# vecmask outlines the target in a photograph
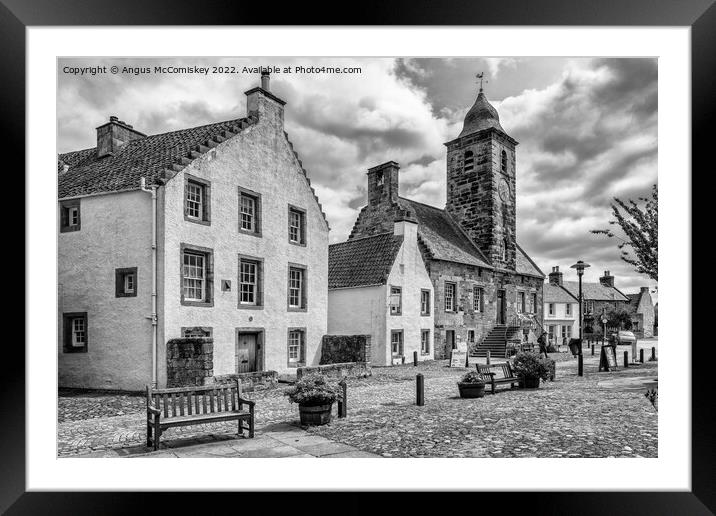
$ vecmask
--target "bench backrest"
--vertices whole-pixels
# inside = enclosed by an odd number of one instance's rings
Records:
[[[497,363],[488,365],[486,364],[476,364],[478,373],[483,377],[483,380],[489,381],[491,377],[490,373],[494,373],[494,379],[497,380],[504,378],[511,378],[515,376],[510,366],[509,362],[504,362],[502,363]]]
[[[241,387],[240,380],[236,379],[230,383],[207,386],[191,386],[174,388],[158,389],[147,388],[147,403],[152,405],[161,411],[162,417],[167,418],[178,416],[207,414],[218,412],[225,412],[239,409],[239,400],[241,396]]]

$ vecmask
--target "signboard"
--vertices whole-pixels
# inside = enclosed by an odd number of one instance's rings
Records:
[[[462,337],[458,335],[456,338],[456,345],[457,351],[463,352],[466,353],[467,351],[467,344],[466,342],[462,340]]]
[[[450,367],[459,367],[464,368],[466,363],[467,355],[466,351],[460,351],[456,349],[452,349],[451,354]]]
[[[617,367],[616,346],[605,345],[601,349],[600,362],[599,369],[600,373],[602,370],[607,371],[615,370]]]

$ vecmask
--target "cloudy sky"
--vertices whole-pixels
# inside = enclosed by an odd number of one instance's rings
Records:
[[[595,282],[603,270],[611,270],[620,289],[628,293],[655,282],[636,273],[620,259],[615,243],[589,232],[607,225],[612,197],[634,198],[648,195],[657,178],[657,61],[653,59],[493,58],[414,59],[336,58],[248,58],[104,59],[60,59],[58,82],[58,153],[95,146],[95,128],[114,114],[148,135],[245,116],[245,90],[258,84],[258,75],[241,73],[228,75],[128,74],[72,75],[61,72],[65,66],[247,66],[308,66],[359,67],[360,74],[273,73],[270,89],[286,101],[285,128],[313,182],[331,225],[331,242],[344,241],[361,207],[366,203],[366,169],[392,159],[401,164],[400,195],[443,208],[445,201],[445,142],[456,137],[477,92],[475,73],[485,71],[487,96],[499,112],[503,128],[517,141],[517,240],[546,274],[556,264],[573,280],[569,266],[580,258],[593,265],[584,278]]]

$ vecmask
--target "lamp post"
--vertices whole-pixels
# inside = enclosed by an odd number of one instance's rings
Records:
[[[578,358],[578,376],[583,376],[583,358],[582,349],[583,327],[583,305],[582,282],[582,277],[586,268],[590,267],[590,265],[580,260],[575,264],[570,267],[576,269],[578,276],[579,294],[578,298],[579,304],[579,341],[580,339]]]

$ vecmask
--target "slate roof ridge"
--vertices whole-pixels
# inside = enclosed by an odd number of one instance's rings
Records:
[[[578,298],[561,285],[556,285],[549,283],[545,283],[543,286],[543,297],[545,302],[552,302],[548,299],[548,294],[550,290],[558,290],[566,294],[570,298],[577,302],[578,302]],[[553,302],[558,302],[557,300]]]
[[[469,236],[444,208],[438,208],[438,207],[403,197],[399,196],[399,201],[404,201],[410,203],[414,203],[437,212],[446,219],[453,229],[455,229],[459,234],[463,236],[465,240],[476,254],[478,259],[484,262],[483,268],[495,269],[490,260],[485,257],[485,256]]]
[[[547,276],[544,273],[524,250],[518,243],[516,239],[515,240],[515,244],[518,250],[523,254],[536,270],[540,273],[543,278]]]
[[[299,156],[288,136],[288,132],[284,131],[284,135],[300,167],[317,204],[322,215],[327,228],[330,230],[330,226],[327,219],[325,212],[323,211],[323,207],[312,185],[309,177],[307,172],[303,166],[302,161]]]
[[[403,239],[403,235],[394,235],[394,231],[387,231],[380,233],[376,234],[357,237],[352,238],[344,241],[331,244],[328,246],[336,246],[364,240],[374,238],[380,237],[384,237],[387,235],[392,235]]]

